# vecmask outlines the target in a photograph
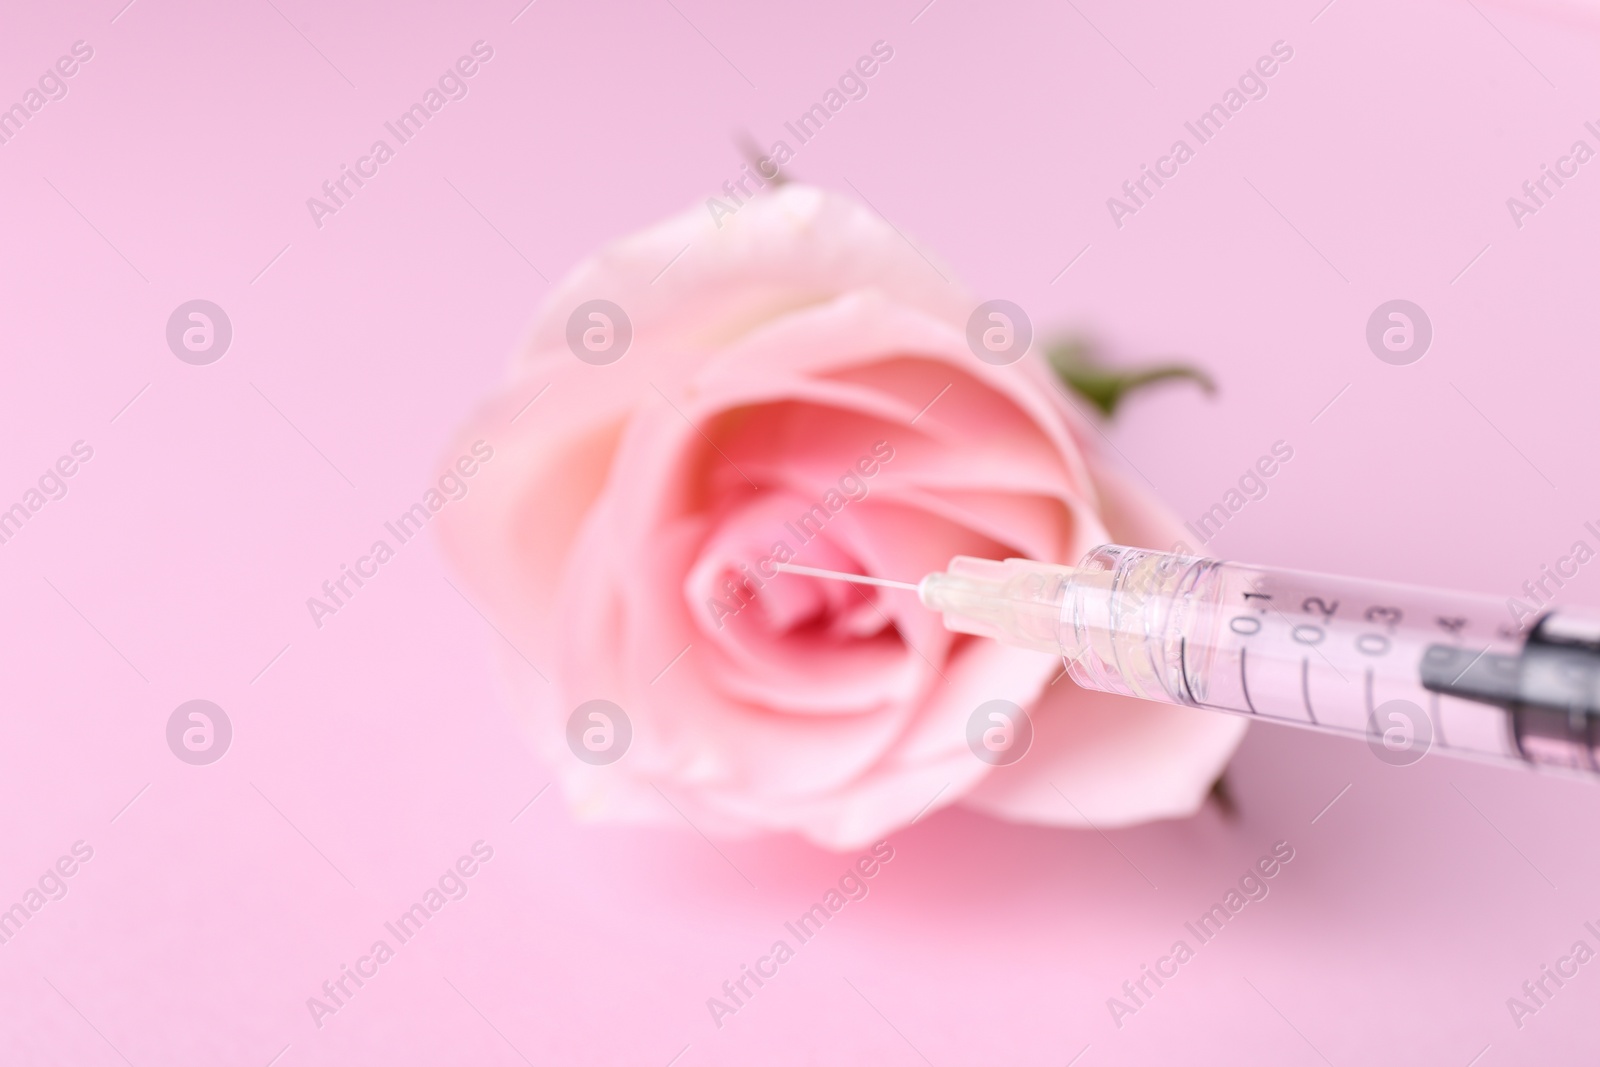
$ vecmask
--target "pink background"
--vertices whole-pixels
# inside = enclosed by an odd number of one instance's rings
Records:
[[[11,903],[80,838],[95,856],[0,954],[0,1061],[11,1064],[706,1064],[1399,1063],[1543,1063],[1599,1053],[1600,962],[1589,965],[1519,1031],[1504,1003],[1600,918],[1599,788],[1430,758],[1396,770],[1356,743],[1255,727],[1230,772],[1240,810],[1102,835],[1021,827],[945,810],[894,836],[895,861],[720,1031],[704,1005],[836,879],[849,859],[781,838],[713,847],[695,833],[576,825],[545,785],[495,691],[492,634],[450,587],[431,539],[414,541],[319,632],[303,603],[426,486],[443,442],[487,390],[551,280],[600,243],[700,201],[737,170],[736,130],[769,142],[879,38],[895,58],[790,166],[799,179],[861,194],[985,295],[1018,301],[1043,333],[1089,328],[1123,359],[1179,353],[1218,375],[1218,397],[1177,386],[1136,397],[1110,431],[1126,461],[1192,520],[1280,438],[1296,457],[1209,548],[1228,557],[1513,595],[1597,519],[1594,237],[1600,218],[1600,162],[1591,163],[1519,231],[1503,203],[1600,116],[1599,25],[1576,8],[1453,0],[1134,4],[736,4],[716,0],[358,5],[109,0],[31,10],[0,35],[0,99],[12,101],[79,38],[95,56],[0,153],[5,386],[0,392],[0,504],[9,505],[80,438],[95,457],[1,552],[0,901]],[[1105,1002],[1279,839],[1297,850],[1265,901],[1252,905],[1119,1031]],[[1271,84],[1138,215],[1115,229],[1104,202],[1279,38],[1296,51]],[[303,204],[479,38],[495,58],[320,231]],[[479,838],[495,855],[454,901],[319,1030],[304,1004]],[[1362,338],[1370,310],[1395,296],[1421,303],[1436,327],[1432,351],[1408,368],[1380,364]],[[165,347],[167,315],[196,296],[225,307],[236,335],[220,363],[189,367]],[[168,714],[194,697],[224,706],[236,733],[221,763],[188,767],[165,746]],[[1561,598],[1600,603],[1600,568],[1588,568]]]

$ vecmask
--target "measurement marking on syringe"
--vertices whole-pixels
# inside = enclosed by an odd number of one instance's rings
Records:
[[[1280,610],[1274,607],[1272,609],[1290,630],[1290,637],[1298,643],[1316,652],[1319,656],[1342,682],[1347,681],[1337,665],[1318,647],[1326,633],[1317,627],[1310,627],[1298,626]],[[1314,630],[1317,634],[1316,640],[1310,640],[1297,636],[1302,629]]]
[[[1230,706],[1200,702],[1194,695],[1192,684],[1188,675],[1186,658],[1187,642],[1186,636],[1180,636],[1180,675],[1184,688],[1184,693],[1187,697],[1189,706],[1225,711],[1231,713],[1240,714],[1236,708]],[[1251,707],[1250,712],[1254,713],[1255,709]],[[1247,694],[1245,703],[1249,703]]]
[[[1375,738],[1383,736],[1384,732],[1381,728],[1376,718],[1376,709],[1374,705],[1373,687],[1374,683],[1374,671],[1370,667],[1365,670],[1364,692],[1367,716],[1367,731],[1370,737]]]
[[[1186,658],[1187,640],[1186,636],[1180,636],[1180,676],[1184,686],[1185,692],[1191,706],[1201,706],[1195,696],[1188,676]]]
[[[1241,646],[1240,653],[1240,674],[1241,690],[1247,707],[1252,714],[1257,714],[1257,710],[1252,703],[1248,688],[1246,666],[1247,648]]]
[[[1309,693],[1309,657],[1304,657],[1302,661],[1302,694],[1304,706],[1312,724],[1319,724],[1311,703]]]

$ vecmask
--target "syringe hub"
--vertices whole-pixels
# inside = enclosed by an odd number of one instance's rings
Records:
[[[1061,622],[1063,601],[1075,568],[1015,558],[1000,561],[961,556],[952,559],[946,571],[928,574],[918,585],[918,596],[925,606],[942,614],[946,629],[986,637],[1011,645],[1061,656],[1062,646]]]

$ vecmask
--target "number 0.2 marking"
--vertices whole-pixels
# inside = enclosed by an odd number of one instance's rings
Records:
[[[1321,643],[1326,635],[1326,631],[1321,627],[1309,624],[1295,625],[1291,631],[1291,638],[1298,643],[1306,645],[1316,645]]]

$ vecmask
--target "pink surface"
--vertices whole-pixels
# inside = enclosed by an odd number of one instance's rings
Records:
[[[789,167],[802,180],[860,194],[984,294],[1018,301],[1042,332],[1086,327],[1127,358],[1178,352],[1211,368],[1224,387],[1214,400],[1180,387],[1136,397],[1109,432],[1127,463],[1187,519],[1200,515],[1280,438],[1296,456],[1209,547],[1226,557],[1514,594],[1598,519],[1589,398],[1595,393],[1592,235],[1600,215],[1592,162],[1518,228],[1504,202],[1600,120],[1595,26],[1578,7],[1456,3],[1119,7],[1108,4],[745,7],[691,0],[606,7],[560,3],[340,8],[119,1],[30,12],[0,38],[0,99],[17,99],[81,39],[94,54],[0,151],[6,387],[0,394],[0,504],[10,506],[81,439],[94,455],[0,552],[3,603],[0,899],[17,902],[79,840],[94,852],[0,952],[0,1061],[23,1064],[840,1063],[1533,1063],[1593,1056],[1600,967],[1587,965],[1519,1028],[1505,1002],[1600,922],[1596,788],[1430,758],[1392,769],[1358,744],[1255,727],[1230,772],[1240,811],[1113,832],[1042,831],[948,810],[891,837],[894,859],[720,1029],[705,1006],[855,861],[783,838],[713,845],[696,833],[576,825],[529,754],[496,692],[494,635],[451,588],[430,539],[412,540],[320,631],[304,602],[426,488],[443,445],[490,387],[548,283],[596,245],[705,198],[739,169],[734,130],[769,141],[879,38],[896,57]],[[454,100],[319,229],[304,203],[479,39],[494,51]],[[1115,226],[1104,203],[1280,39],[1295,56],[1145,207]],[[1281,840],[1295,851],[1269,889],[1118,1029],[1105,1004]],[[305,1005],[480,841],[493,850],[436,915],[319,1028]],[[1394,297],[1425,307],[1436,336],[1420,363],[1390,367],[1365,347],[1368,313]],[[233,322],[232,347],[209,367],[179,362],[164,338],[172,309],[197,297],[217,302]],[[167,717],[192,698],[226,708],[235,736],[220,763],[190,767],[166,747]],[[1564,603],[1600,603],[1592,567],[1561,591]]]

